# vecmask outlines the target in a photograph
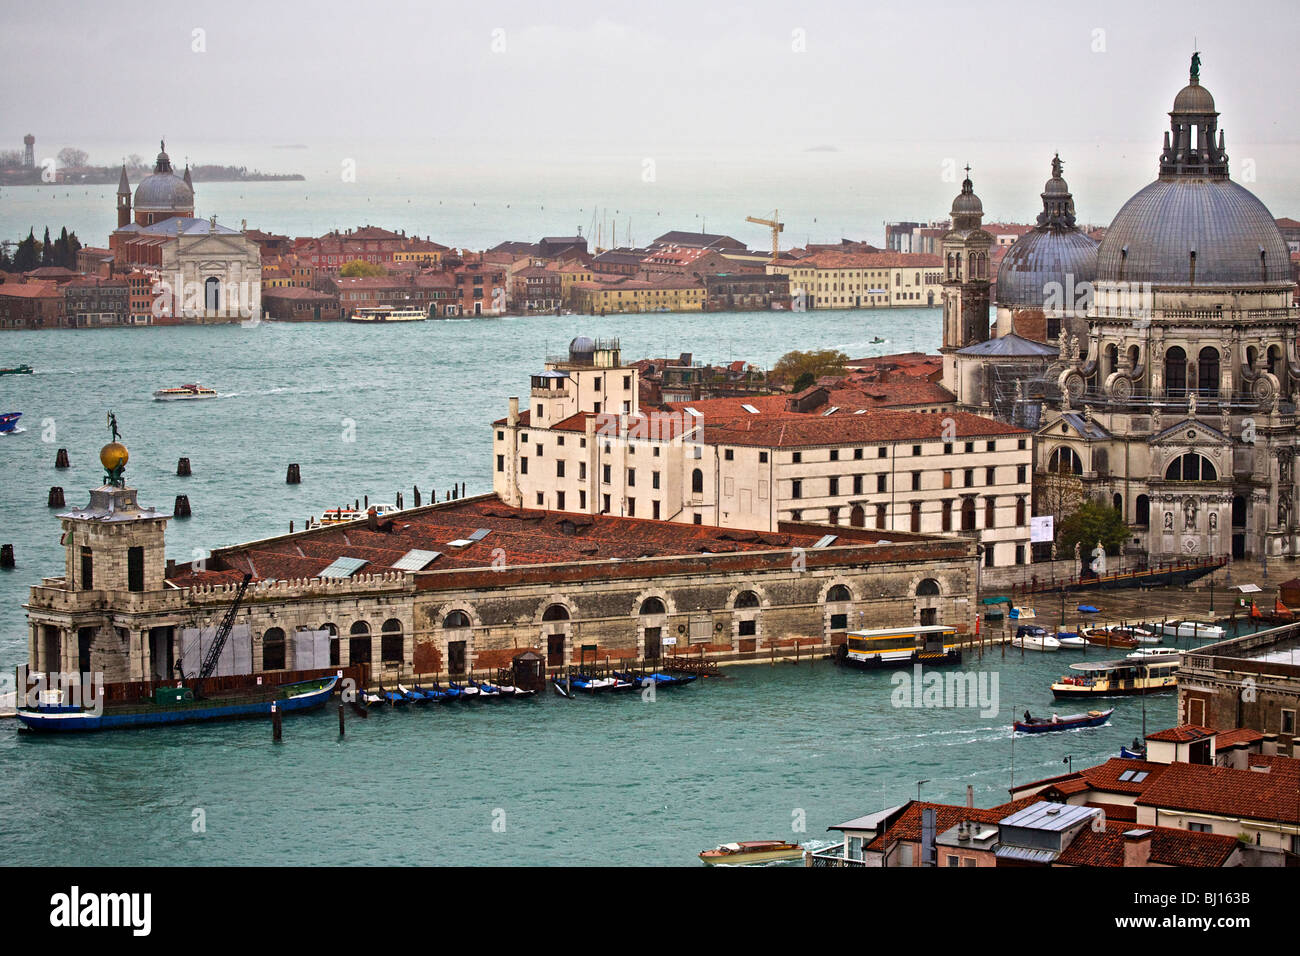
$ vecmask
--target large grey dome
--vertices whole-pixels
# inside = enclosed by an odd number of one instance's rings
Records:
[[[189,210],[193,208],[193,192],[183,179],[170,173],[154,173],[142,180],[135,193],[134,205],[137,210],[150,211],[165,210]]]
[[[1230,180],[1183,177],[1155,181],[1134,195],[1121,209],[1100,244],[1097,255],[1097,281],[1145,282],[1158,286],[1217,287],[1291,284],[1289,250],[1268,208],[1248,190]]]
[[[192,188],[188,182],[173,173],[169,157],[165,150],[165,143],[160,143],[160,151],[157,156],[153,172],[141,182],[135,193],[134,204],[136,210],[150,212],[192,212],[194,204]],[[186,179],[190,175],[187,166]]]
[[[1031,230],[1020,237],[1004,256],[998,270],[996,289],[996,303],[999,307],[1020,308],[1042,308],[1052,286],[1057,288],[1056,296],[1067,295],[1072,287],[1078,292],[1081,283],[1095,281],[1097,269],[1097,241],[1078,231],[1060,232]]]

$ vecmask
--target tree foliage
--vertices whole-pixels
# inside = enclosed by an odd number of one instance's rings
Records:
[[[374,277],[386,275],[386,271],[383,266],[362,260],[351,260],[343,265],[340,269],[340,277]]]
[[[1121,547],[1132,533],[1117,509],[1086,499],[1077,509],[1063,520],[1058,530],[1058,553],[1064,556],[1072,555],[1075,545],[1079,545],[1081,554],[1086,555],[1092,551],[1100,540],[1108,555],[1118,554]]]
[[[89,154],[84,150],[73,147],[64,147],[58,152],[57,157],[59,164],[64,167],[83,167],[87,165],[89,158]]]
[[[846,354],[837,350],[828,349],[808,351],[792,351],[781,357],[771,371],[770,380],[783,384],[792,384],[796,390],[807,387],[821,377],[843,375],[849,358]]]

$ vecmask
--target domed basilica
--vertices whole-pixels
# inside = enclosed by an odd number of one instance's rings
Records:
[[[1059,158],[1054,159],[1037,224],[1007,251],[994,284],[978,269],[988,238],[968,216],[979,205],[968,180],[954,205],[954,231],[945,236],[944,380],[961,407],[1036,429],[1035,513],[1063,515],[1087,497],[1119,508],[1135,535],[1131,546],[1155,559],[1216,556],[1295,556],[1300,550],[1296,527],[1296,395],[1300,372],[1296,348],[1300,311],[1293,307],[1289,252],[1272,214],[1251,192],[1233,181],[1213,96],[1200,82],[1199,55],[1193,57],[1188,84],[1176,96],[1159,160],[1158,178],[1126,201],[1099,244],[1078,230]],[[949,316],[988,308],[991,296],[997,303],[996,338],[973,322],[950,322]]]

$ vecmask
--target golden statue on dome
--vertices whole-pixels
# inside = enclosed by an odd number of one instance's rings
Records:
[[[124,469],[129,457],[128,449],[119,441],[120,435],[115,414],[109,410],[107,417],[107,423],[110,430],[112,440],[100,449],[100,460],[105,470],[105,484],[120,487],[124,486]]]

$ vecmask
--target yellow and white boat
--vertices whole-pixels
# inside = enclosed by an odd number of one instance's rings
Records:
[[[357,308],[352,315],[348,317],[348,321],[364,323],[378,323],[424,321],[428,319],[427,311],[417,308],[396,308],[389,306],[377,306]]]
[[[739,865],[774,862],[802,858],[804,850],[801,845],[778,840],[738,842],[723,844],[714,849],[704,851],[699,854],[701,861],[707,865]]]

